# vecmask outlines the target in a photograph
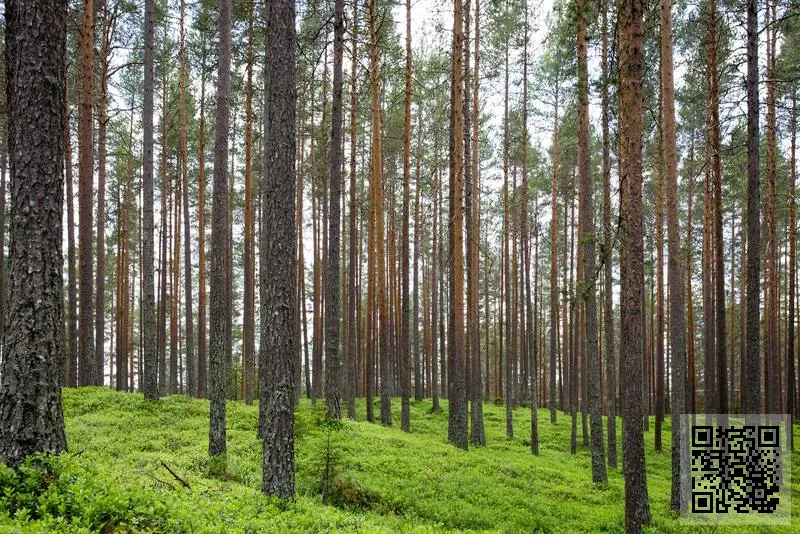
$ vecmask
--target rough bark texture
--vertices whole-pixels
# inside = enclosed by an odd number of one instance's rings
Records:
[[[140,386],[146,399],[157,400],[159,396],[158,385],[158,367],[156,337],[156,321],[154,275],[154,265],[153,160],[153,73],[154,0],[145,0],[144,43],[144,86],[143,109],[143,163],[142,186],[143,190],[142,225],[142,320],[143,370]]]
[[[715,316],[716,384],[717,388],[716,413],[724,414],[728,412],[728,365],[727,360],[725,292],[723,226],[721,150],[719,107],[719,89],[717,57],[718,37],[716,14],[716,0],[709,2],[710,17],[709,47],[711,114],[711,144],[713,160],[714,219],[713,227],[714,233],[714,294]]]
[[[84,0],[83,26],[81,40],[81,89],[78,100],[79,188],[79,349],[79,385],[99,385],[99,377],[94,345],[93,304],[94,295],[92,250],[93,240],[93,171],[94,167],[92,111],[93,107],[93,55],[94,45],[93,22],[93,0]]]
[[[671,390],[670,394],[672,429],[672,477],[671,510],[680,510],[680,497],[681,467],[680,448],[681,440],[687,437],[687,428],[682,423],[682,417],[686,412],[686,397],[685,392],[687,385],[686,350],[686,310],[684,302],[683,257],[680,240],[677,173],[677,149],[675,115],[674,75],[673,69],[671,0],[660,0],[661,45],[662,129],[665,164],[668,252],[669,324],[669,332],[671,364]]]
[[[464,128],[463,105],[464,92],[463,77],[463,5],[461,0],[454,0],[454,32],[453,36],[451,110],[452,115],[451,182],[451,198],[450,215],[452,244],[451,271],[452,303],[451,301],[452,323],[449,325],[452,331],[452,365],[448,372],[450,379],[448,390],[449,407],[448,416],[448,438],[457,448],[468,449],[467,397],[466,380],[466,355],[464,343],[464,250],[463,246],[464,196]]]
[[[341,419],[342,377],[342,360],[339,348],[340,340],[340,231],[342,175],[342,104],[344,32],[344,0],[336,0],[334,26],[333,94],[331,114],[331,127],[329,157],[329,174],[330,180],[328,225],[329,225],[327,282],[325,288],[325,323],[324,327],[325,343],[325,372],[324,391],[328,416],[333,419]]]
[[[293,332],[297,280],[296,276],[295,193],[295,45],[295,9],[293,0],[276,0],[268,4],[266,67],[270,73],[267,83],[267,131],[264,158],[263,206],[260,244],[261,340],[259,362],[267,371],[261,384],[262,400],[266,405],[264,420],[264,449],[262,490],[266,494],[285,499],[294,499],[294,388],[297,340]]]
[[[603,146],[602,159],[603,203],[603,245],[602,249],[604,270],[604,289],[603,312],[605,340],[604,349],[606,364],[605,372],[606,384],[606,392],[605,413],[607,420],[608,444],[608,454],[607,459],[609,467],[617,468],[616,412],[616,365],[613,300],[613,250],[611,212],[611,189],[610,178],[611,170],[609,122],[609,83],[608,48],[608,0],[604,0],[602,8],[602,42],[601,46],[602,84],[602,142]]]
[[[231,0],[221,0],[219,7],[219,57],[216,102],[214,160],[210,281],[210,314],[212,318],[209,342],[209,396],[211,403],[209,439],[209,455],[222,455],[226,454],[226,421],[225,398],[226,363],[226,322],[224,318],[228,316],[226,279],[228,218],[228,187],[227,183],[228,159],[229,111],[231,41]]]
[[[744,400],[744,412],[748,414],[757,414],[761,412],[760,389],[760,353],[759,349],[760,331],[760,263],[761,241],[760,218],[759,133],[758,60],[758,0],[748,0],[747,7],[747,172],[747,264],[746,287],[746,378],[747,390]]]
[[[584,0],[577,0],[578,22],[577,31],[578,79],[578,169],[580,188],[580,239],[582,247],[583,267],[583,277],[577,285],[582,293],[585,318],[585,341],[588,376],[584,378],[588,383],[589,407],[591,422],[592,482],[607,482],[601,411],[600,386],[600,357],[599,353],[595,266],[596,260],[596,241],[594,213],[593,186],[591,172],[589,118],[589,98],[587,52],[587,7]]]
[[[36,452],[58,453],[66,449],[60,384],[64,359],[62,283],[62,228],[66,70],[66,3],[52,0],[32,1],[9,0],[5,5],[6,59],[11,189],[11,212],[9,254],[10,269],[7,326],[3,340],[5,350],[0,393],[0,456],[8,466],[17,467],[27,456]]]
[[[644,68],[643,43],[644,39],[643,16],[643,4],[641,0],[620,3],[619,22],[620,85],[619,89],[620,121],[620,180],[623,185],[622,227],[622,276],[624,280],[621,298],[621,380],[624,385],[621,392],[621,401],[623,420],[623,470],[625,478],[625,516],[627,533],[639,533],[651,520],[646,480],[642,420],[642,374],[643,352],[642,333],[643,261],[642,173],[642,110],[643,106],[642,79]]]

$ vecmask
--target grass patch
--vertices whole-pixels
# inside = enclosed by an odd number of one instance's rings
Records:
[[[63,391],[69,452],[56,458],[33,458],[18,473],[0,466],[0,532],[250,532],[301,531],[436,532],[456,530],[512,532],[624,532],[624,492],[621,472],[610,470],[608,485],[592,484],[590,451],[581,447],[576,455],[569,454],[569,417],[560,413],[554,426],[545,410],[539,411],[540,457],[529,454],[530,408],[514,410],[516,438],[505,438],[505,408],[486,402],[484,408],[488,447],[463,452],[447,443],[447,401],[442,401],[442,413],[431,413],[431,401],[411,402],[411,434],[365,422],[363,399],[358,406],[357,420],[334,425],[326,424],[319,408],[303,399],[296,415],[297,500],[289,504],[265,497],[260,493],[262,448],[256,434],[258,407],[228,402],[228,452],[224,462],[209,459],[207,452],[209,402],[174,395],[157,402],[146,402],[140,394],[119,393],[98,387]],[[646,433],[647,475],[654,524],[650,532],[695,532],[699,530],[683,527],[669,510],[670,453],[653,451],[653,430]],[[762,530],[727,527],[712,532],[771,532],[767,527]],[[800,518],[794,513],[792,530],[800,532]],[[399,422],[399,402],[393,401],[394,419]],[[793,497],[800,498],[800,485],[792,484]],[[662,442],[671,443],[668,423]],[[798,467],[798,456],[792,455],[793,467]]]

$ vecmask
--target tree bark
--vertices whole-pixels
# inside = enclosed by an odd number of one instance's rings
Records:
[[[66,84],[65,111],[65,169],[67,216],[67,247],[68,281],[67,341],[68,347],[67,378],[65,385],[69,387],[78,387],[79,362],[78,353],[78,324],[76,274],[77,276],[74,228],[74,186],[72,162],[71,133],[71,113],[69,84]],[[3,204],[2,215],[3,230],[5,226],[5,184],[3,184],[0,200]],[[0,320],[4,332],[5,316],[5,301]],[[0,298],[5,299],[6,293],[4,285]],[[1,274],[2,282],[5,283],[5,274]],[[4,253],[4,243],[0,248],[0,252]],[[6,265],[5,258],[1,265]]]
[[[254,206],[252,176],[252,128],[253,116],[252,105],[254,56],[253,51],[253,9],[251,5],[248,17],[246,56],[245,118],[245,192],[244,215],[244,252],[243,256],[244,284],[242,356],[243,364],[241,371],[244,386],[243,397],[247,405],[252,404],[254,395],[255,377],[255,291],[254,283],[255,275],[254,240]]]
[[[286,500],[294,498],[294,370],[297,339],[293,333],[296,288],[295,183],[295,113],[296,99],[295,76],[295,8],[292,0],[276,0],[268,4],[266,68],[270,73],[267,80],[266,147],[264,154],[263,210],[260,243],[261,338],[259,364],[267,370],[261,383],[262,401],[266,403],[264,433],[263,492]]]
[[[342,375],[342,358],[339,350],[340,338],[340,288],[339,284],[340,270],[340,236],[342,173],[342,93],[343,79],[342,70],[344,43],[344,0],[335,0],[334,35],[333,91],[329,159],[330,190],[329,195],[329,228],[327,281],[325,291],[325,398],[328,417],[335,419],[341,419]]]
[[[410,389],[410,337],[409,324],[411,309],[409,289],[410,206],[411,144],[412,57],[411,44],[411,5],[410,0],[406,0],[405,5],[406,16],[405,57],[404,126],[403,165],[403,185],[401,275],[402,280],[401,295],[401,344],[399,370],[401,385],[401,430],[410,432],[410,407],[409,403]]]
[[[179,99],[180,121],[181,179],[183,191],[183,206],[185,250],[184,249],[185,332],[186,342],[185,365],[187,380],[187,394],[191,396],[197,395],[197,369],[194,351],[192,270],[191,235],[191,222],[189,208],[187,113],[185,95],[188,82],[187,77],[187,64],[185,44],[185,15],[186,5],[185,0],[181,0],[180,7],[180,87]]]
[[[470,86],[469,55],[469,22],[470,16],[468,6],[465,24],[467,31],[465,46],[466,69],[465,86],[467,93],[465,100],[465,132],[469,133],[471,120],[471,138],[467,137],[464,150],[470,149],[468,161],[471,168],[468,168],[470,178],[465,185],[468,196],[466,214],[470,218],[469,233],[467,240],[469,288],[470,339],[469,343],[470,349],[469,363],[470,375],[471,423],[471,441],[474,446],[485,446],[486,442],[483,419],[483,407],[480,338],[479,307],[479,257],[480,239],[479,180],[479,116],[480,112],[479,101],[480,73],[479,69],[480,51],[480,0],[475,0],[474,73],[472,80],[472,118],[469,112],[469,90]]]
[[[642,360],[643,352],[642,335],[643,241],[642,192],[642,79],[644,67],[643,46],[644,37],[643,18],[643,3],[639,0],[620,3],[619,14],[620,85],[619,89],[620,121],[620,180],[623,185],[622,227],[622,276],[624,280],[621,301],[622,316],[621,361],[623,432],[623,470],[625,478],[625,506],[626,529],[628,533],[639,533],[651,520],[645,470],[644,443],[642,429]]]
[[[219,58],[216,102],[214,164],[210,282],[211,299],[210,310],[212,318],[209,345],[209,395],[211,406],[208,453],[212,456],[226,455],[226,421],[225,398],[226,366],[226,319],[230,314],[226,289],[227,237],[229,225],[228,216],[228,186],[227,181],[228,161],[229,109],[231,42],[231,0],[221,0],[219,7]],[[290,157],[294,158],[294,150],[290,150]],[[282,253],[291,256],[289,251]]]
[[[682,261],[683,257],[680,240],[677,171],[677,149],[675,115],[674,77],[672,43],[673,38],[671,8],[671,0],[660,0],[661,49],[662,129],[665,164],[668,250],[669,322],[669,336],[671,352],[671,391],[670,395],[672,428],[672,477],[671,510],[680,511],[681,460],[680,448],[688,436],[682,417],[686,412],[686,399],[685,390],[687,385],[686,346],[685,342],[686,326]]]
[[[144,45],[144,86],[143,109],[143,148],[144,152],[142,182],[143,193],[142,228],[143,237],[142,242],[142,350],[143,370],[141,382],[141,388],[146,399],[155,400],[159,399],[158,382],[158,364],[156,338],[156,320],[154,278],[154,254],[153,175],[153,48],[154,26],[154,0],[145,0]]]
[[[578,284],[581,291],[585,317],[585,337],[586,357],[588,376],[584,378],[588,383],[589,407],[591,422],[592,477],[593,482],[607,482],[607,474],[605,465],[600,393],[600,359],[598,337],[597,306],[595,287],[596,240],[594,214],[593,186],[591,172],[589,118],[589,97],[587,51],[587,7],[584,0],[577,0],[578,22],[577,31],[578,79],[578,169],[580,185],[580,232],[581,236],[583,264],[582,268],[583,278]]]
[[[604,349],[606,361],[606,394],[605,413],[607,420],[608,444],[608,467],[617,468],[616,421],[616,361],[614,333],[613,288],[613,249],[611,211],[611,187],[610,183],[611,163],[609,124],[609,84],[608,45],[608,0],[604,0],[602,8],[602,34],[601,55],[602,77],[602,147],[603,209],[603,245],[601,249],[603,255],[604,287],[603,314],[605,338]]]
[[[59,453],[67,449],[60,385],[64,360],[62,281],[63,264],[62,239],[63,180],[66,76],[66,33],[67,3],[52,1],[36,2],[11,0],[5,4],[5,17],[8,119],[9,129],[8,141],[11,183],[11,213],[9,249],[10,289],[6,316],[8,320],[3,339],[4,355],[0,393],[0,456],[9,467],[17,468],[27,456],[37,452]]]
[[[93,0],[84,0],[83,27],[81,35],[81,88],[78,105],[79,177],[79,317],[79,383],[83,386],[100,384],[100,378],[94,346],[93,303],[94,298],[92,248],[93,243],[92,230],[94,152],[93,147],[93,63],[94,42],[93,23]]]

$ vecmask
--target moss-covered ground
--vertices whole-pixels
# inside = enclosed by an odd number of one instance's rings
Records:
[[[69,451],[56,458],[33,460],[18,473],[0,467],[0,532],[320,532],[343,531],[399,532],[482,531],[515,532],[624,532],[624,497],[622,473],[610,469],[608,485],[592,484],[589,451],[581,447],[575,456],[569,452],[570,419],[561,413],[553,426],[545,409],[539,412],[540,456],[529,454],[530,410],[522,407],[514,411],[515,439],[505,438],[505,407],[484,404],[487,447],[462,452],[447,443],[446,401],[441,413],[431,413],[431,402],[411,403],[411,434],[399,431],[399,400],[393,402],[395,425],[389,428],[365,422],[363,398],[358,407],[358,420],[332,426],[323,423],[320,409],[303,399],[296,415],[297,501],[287,504],[264,497],[260,492],[262,451],[256,435],[258,408],[237,402],[228,402],[228,452],[226,466],[210,465],[207,454],[209,402],[177,395],[147,403],[140,394],[117,393],[100,387],[63,391]],[[695,532],[669,511],[670,452],[655,452],[652,426],[646,435],[647,477],[653,520],[652,532]],[[712,532],[800,532],[800,509],[795,505],[791,528],[717,528]],[[800,483],[791,487],[795,503],[800,503]],[[667,419],[663,440],[668,446],[671,428]],[[793,455],[793,467],[800,465],[800,457]]]

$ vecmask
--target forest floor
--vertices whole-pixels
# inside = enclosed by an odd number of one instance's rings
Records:
[[[288,505],[260,494],[262,450],[256,435],[258,408],[230,401],[227,410],[228,445],[227,466],[209,465],[207,451],[209,402],[175,395],[151,404],[139,394],[118,393],[101,387],[63,391],[69,452],[55,459],[29,463],[19,474],[0,466],[0,532],[142,532],[298,532],[371,531],[434,532],[456,530],[512,532],[624,532],[624,493],[621,472],[610,469],[608,485],[592,484],[589,450],[580,446],[577,456],[569,454],[570,418],[559,412],[557,425],[549,423],[549,411],[539,410],[540,457],[529,454],[530,410],[522,407],[514,411],[516,439],[505,438],[505,407],[485,403],[484,410],[488,447],[460,451],[447,442],[447,411],[432,415],[430,401],[411,403],[411,434],[399,430],[399,398],[393,401],[394,426],[390,428],[364,421],[364,399],[358,404],[358,420],[335,425],[323,424],[322,411],[303,398],[296,419],[297,501]],[[654,524],[651,532],[694,532],[698,529],[682,525],[669,510],[670,480],[670,453],[654,451],[654,429],[646,433],[647,477]],[[800,532],[800,483],[791,487],[795,503],[792,527],[779,530]],[[772,532],[750,528],[716,528],[713,532]],[[669,419],[662,439],[670,444]],[[800,459],[796,453],[792,459],[796,474]],[[327,505],[321,495],[327,489]]]

